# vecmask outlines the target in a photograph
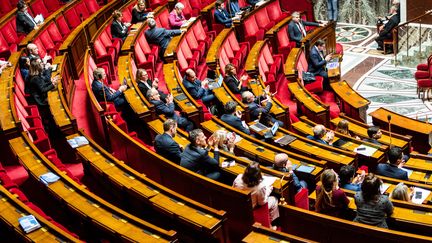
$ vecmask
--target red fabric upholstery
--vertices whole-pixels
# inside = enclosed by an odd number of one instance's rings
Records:
[[[309,84],[306,84],[305,87],[309,92],[314,93],[321,93],[323,90],[323,77],[319,76],[315,76],[316,80],[313,82]]]
[[[283,54],[283,58],[285,61],[290,51],[293,47],[288,36],[287,29],[288,28],[281,28],[277,33],[277,45],[278,43],[277,49],[275,46],[275,50],[276,48],[278,52],[279,53]]]
[[[306,210],[309,210],[309,202],[308,193],[308,189],[304,188],[302,188],[295,196],[294,200],[295,202],[295,206]]]
[[[207,50],[211,45],[212,41],[215,37],[216,36],[216,32],[214,31],[207,31],[205,30],[201,21],[198,21],[193,27],[193,32],[197,41],[201,43],[201,42],[205,43]]]
[[[264,30],[259,28],[259,26],[258,26],[254,15],[253,15],[244,20],[243,26],[244,28],[244,35],[245,41],[249,42],[250,46],[254,45],[257,40],[261,40],[264,38],[264,34],[265,34]]]
[[[84,1],[86,5],[88,12],[91,14],[95,13],[100,8],[96,0],[88,0]]]
[[[38,214],[46,219],[50,218],[52,220],[49,216],[44,213],[40,208],[31,202],[27,202],[29,203],[26,203],[26,205]]]
[[[30,7],[32,11],[35,15],[40,14],[42,14],[43,17],[46,18],[49,16],[49,12],[47,8],[42,0],[38,0],[34,2],[30,5]]]
[[[67,22],[69,27],[72,29],[73,29],[78,26],[81,22],[78,14],[76,13],[75,8],[72,8],[68,10],[64,13],[64,16]]]
[[[168,17],[169,19],[169,14],[168,9],[165,8],[162,12],[161,11],[157,17],[156,16],[157,27],[161,27],[163,28],[170,29],[169,22]],[[165,5],[167,0],[156,0],[154,1],[161,2],[166,2],[162,4],[160,6],[161,6]],[[156,8],[152,5],[155,3],[153,3],[149,6],[154,9]],[[158,3],[156,6],[159,6]]]
[[[68,36],[71,31],[71,29],[67,23],[65,17],[62,15],[56,19],[56,21],[58,29],[60,32],[62,36]]]
[[[274,21],[270,20],[269,16],[268,16],[266,8],[264,8],[255,13],[255,16],[258,27],[261,29],[263,29],[266,31],[273,27],[275,23]]]
[[[0,180],[3,186],[4,187],[9,190],[12,188],[17,188],[17,186],[11,178],[7,175],[5,171],[1,171],[0,174]]]
[[[152,9],[156,9],[158,6],[162,6],[167,5],[168,1],[169,0],[151,0],[150,2],[150,6]]]
[[[30,139],[31,139],[36,146],[42,153],[47,151],[51,149],[51,147],[49,139],[46,133],[45,132],[42,128],[29,128],[28,130]]]
[[[8,59],[12,51],[10,49],[9,45],[6,40],[5,40],[1,34],[0,35],[0,58]]]
[[[134,48],[135,58],[137,65],[138,68],[150,69],[151,70],[154,75],[156,70],[155,67],[155,61],[154,56],[146,56],[142,50],[140,44],[138,43],[137,42]]]
[[[186,35],[186,41],[191,50],[195,52],[195,51],[199,53],[200,60],[201,60],[206,57],[206,47],[205,43],[201,42],[202,43],[198,43],[193,32],[188,32]]]
[[[29,202],[28,198],[26,196],[20,189],[16,188],[10,188],[9,191],[10,192],[13,194],[16,194],[18,198],[21,202],[25,202],[23,203]]]
[[[11,11],[14,7],[12,5],[9,1],[0,1],[0,13],[2,16],[7,13]]]
[[[15,18],[13,18],[13,19],[4,25],[1,30],[1,33],[9,45],[14,44],[19,44],[19,43],[22,38],[19,38],[16,32],[16,28],[13,27],[13,25],[12,21],[15,22]]]
[[[269,16],[270,20],[275,22],[276,23],[290,15],[286,12],[282,12],[279,1],[278,0],[276,1],[271,2],[273,3],[268,4],[266,8],[268,16]],[[286,0],[282,0],[283,2]],[[297,2],[296,3],[297,5]]]
[[[78,3],[77,3],[75,7],[74,7],[76,12],[80,18],[81,19],[85,19],[88,18],[91,14],[87,8],[86,4],[84,3],[87,1],[82,1]],[[81,17],[82,15],[82,18]]]
[[[255,222],[257,222],[261,223],[262,226],[267,227],[271,227],[270,214],[269,215],[268,203],[267,203],[263,205],[255,208],[253,211],[254,218]]]
[[[22,165],[15,165],[13,166],[4,166],[5,169],[7,173],[11,180],[19,186],[27,180],[29,176],[27,172]]]
[[[44,0],[44,4],[49,12],[49,13],[53,13],[55,11],[60,8],[61,4],[59,0]]]

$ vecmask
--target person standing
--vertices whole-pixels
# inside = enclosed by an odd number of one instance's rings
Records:
[[[338,0],[327,0],[328,18],[329,21],[334,21],[336,22],[338,18]]]

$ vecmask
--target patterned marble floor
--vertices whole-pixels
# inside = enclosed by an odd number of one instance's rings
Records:
[[[383,107],[403,115],[421,120],[427,119],[432,121],[432,106],[430,102],[419,99],[416,92],[416,81],[414,77],[415,68],[406,67],[393,65],[394,61],[394,55],[385,55],[380,51],[375,50],[377,46],[374,40],[376,36],[375,27],[343,24],[338,24],[337,31],[337,41],[343,45],[344,49],[344,59],[341,66],[342,72],[342,78],[347,80],[360,94],[371,101],[367,114],[379,108]],[[368,115],[368,123],[371,123],[371,119]]]

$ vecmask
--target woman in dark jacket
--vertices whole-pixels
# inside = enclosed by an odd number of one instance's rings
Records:
[[[138,0],[136,5],[133,7],[132,12],[132,17],[131,24],[133,24],[145,21],[147,18],[152,17],[153,17],[153,12],[147,12],[145,11],[146,9],[145,1],[143,0]]]

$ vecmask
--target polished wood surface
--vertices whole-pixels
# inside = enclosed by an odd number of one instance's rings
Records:
[[[234,28],[225,28],[219,33],[213,41],[207,53],[206,60],[207,65],[210,69],[215,70],[217,69],[220,50],[220,46],[221,48],[225,42],[227,38],[230,34],[234,34],[233,29]]]
[[[311,243],[316,242],[310,240],[293,235],[287,234],[279,231],[268,229],[270,228],[264,227],[258,223],[253,224],[253,229],[251,233],[242,240],[242,242],[249,243],[261,242],[264,243],[272,243],[276,242],[285,243],[289,242],[298,243],[305,242]]]
[[[352,118],[366,123],[366,112],[371,102],[362,96],[357,92],[348,84],[346,80],[341,80],[343,81],[329,83],[331,87],[337,96],[340,103],[339,107],[340,107],[341,111]]]

